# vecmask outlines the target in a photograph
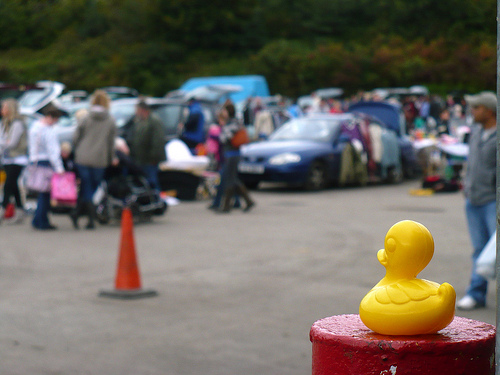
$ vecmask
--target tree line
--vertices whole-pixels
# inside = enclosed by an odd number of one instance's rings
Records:
[[[131,86],[148,95],[164,95],[192,76],[247,74],[263,74],[268,79],[272,92],[295,97],[321,87],[342,87],[348,92],[377,87],[427,85],[432,91],[442,93],[452,90],[473,91],[496,88],[496,0],[377,0],[241,0],[236,2],[187,0],[0,0],[0,82],[29,83],[43,78],[64,82],[68,88],[92,90],[97,87],[116,85]]]

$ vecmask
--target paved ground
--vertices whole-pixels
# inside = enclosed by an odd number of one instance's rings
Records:
[[[120,224],[99,227],[94,231],[73,231],[68,217],[53,217],[60,230],[52,232],[34,232],[29,225],[0,227],[0,344],[1,348],[0,371],[2,375],[26,374],[69,375],[89,374],[214,375],[254,374],[265,375],[303,375],[311,373],[311,346],[308,336],[311,325],[317,320],[331,315],[357,313],[360,300],[385,273],[375,254],[383,245],[384,236],[391,225],[402,219],[412,219],[425,224],[434,236],[436,248],[433,261],[419,276],[438,282],[450,281],[461,298],[469,275],[470,246],[463,211],[463,199],[460,193],[419,197],[409,195],[409,189],[418,187],[418,180],[398,185],[348,189],[335,189],[317,193],[271,189],[252,192],[259,205],[249,215],[237,210],[229,215],[216,214],[206,209],[206,201],[186,202],[171,208],[165,216],[134,227],[134,234],[144,288],[153,288],[160,294],[154,298],[124,301],[98,297],[99,290],[113,288],[120,237]],[[486,309],[459,315],[494,324],[496,312],[494,283]]]

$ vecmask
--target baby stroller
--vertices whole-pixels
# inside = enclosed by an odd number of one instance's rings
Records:
[[[162,216],[167,210],[168,206],[156,190],[151,188],[141,169],[132,162],[129,158],[124,155],[118,155],[120,160],[120,165],[117,167],[110,167],[106,172],[105,179],[94,196],[94,203],[96,207],[96,216],[98,221],[102,224],[108,223],[112,220],[120,220],[123,208],[127,206],[131,209],[134,219],[141,221],[149,221],[154,216]]]

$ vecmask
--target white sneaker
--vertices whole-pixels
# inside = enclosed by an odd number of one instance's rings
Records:
[[[481,307],[485,307],[481,305],[475,300],[475,299],[468,295],[466,295],[458,301],[456,305],[457,309],[467,311],[475,309]]]

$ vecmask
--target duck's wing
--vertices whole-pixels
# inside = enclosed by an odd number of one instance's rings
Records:
[[[425,280],[415,279],[413,280],[401,280],[389,285],[377,288],[375,295],[378,302],[384,304],[403,304],[412,301],[422,301],[437,293],[438,284]]]

